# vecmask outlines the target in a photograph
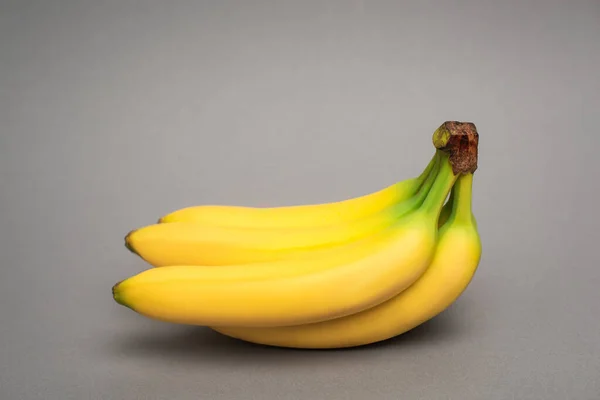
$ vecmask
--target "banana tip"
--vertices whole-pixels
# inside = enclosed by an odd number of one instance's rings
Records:
[[[121,281],[112,286],[112,294],[114,301],[119,304],[126,307],[132,309],[132,307],[125,302],[122,293],[119,289],[120,284],[124,281]]]
[[[172,222],[172,218],[171,214],[166,214],[168,215],[164,215],[159,218],[157,223],[161,224],[162,223],[167,223]]]
[[[124,240],[124,244],[127,249],[134,254],[138,255],[137,254],[137,253],[134,249],[131,243],[131,236],[135,231],[136,230],[132,230],[125,236]]]
[[[119,284],[123,281],[121,281],[112,286],[112,295],[114,300],[119,304],[123,305],[122,298],[120,295],[118,288]]]

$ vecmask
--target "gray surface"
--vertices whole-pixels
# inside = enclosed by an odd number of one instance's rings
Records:
[[[0,399],[17,399],[383,399],[590,400],[600,398],[600,261],[598,250],[598,168],[593,158],[599,147],[597,118],[600,107],[600,5],[596,2],[490,2],[452,3],[382,1],[306,2],[14,1],[0,5],[0,321]],[[271,205],[328,201],[366,193],[417,174],[431,157],[430,133],[446,119],[474,121],[480,132],[480,167],[476,175],[473,201],[485,248],[480,269],[468,290],[453,307],[430,323],[386,344],[357,350],[325,352],[286,351],[245,345],[207,331],[146,320],[113,302],[109,291],[113,283],[147,267],[123,248],[123,234],[175,208],[200,203]]]

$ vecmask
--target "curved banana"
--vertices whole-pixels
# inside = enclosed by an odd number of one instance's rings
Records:
[[[435,155],[420,176],[396,183],[375,192],[350,199],[327,203],[262,208],[258,207],[215,205],[203,205],[188,207],[170,213],[160,218],[158,223],[185,222],[196,222],[206,226],[242,228],[259,228],[263,229],[284,228],[310,228],[321,227],[354,221],[383,210],[414,195],[426,179],[430,172],[434,167],[435,161]]]
[[[351,242],[375,233],[393,224],[396,220],[418,207],[426,197],[436,177],[438,166],[434,160],[434,168],[429,174],[417,193],[401,202],[361,219],[324,227],[273,229],[256,229],[212,226],[194,222],[175,222],[164,224],[154,224],[132,231],[125,237],[126,247],[153,266],[158,267],[173,265],[208,265],[219,266],[272,261],[297,257],[306,252]]]
[[[377,251],[369,251],[362,257],[337,266],[319,268],[320,258],[294,262],[278,262],[281,271],[263,277],[259,272],[263,265],[258,263],[246,269],[255,270],[256,278],[240,279],[226,275],[227,266],[218,268],[207,266],[170,266],[150,269],[116,284],[113,288],[113,298],[119,303],[149,318],[176,323],[211,326],[266,327],[297,325],[319,322],[351,315],[382,303],[403,291],[418,279],[428,267],[436,246],[438,216],[445,200],[457,178],[446,154],[440,155],[440,168],[432,188],[422,205],[370,240],[376,244]],[[362,247],[362,240],[330,250],[343,256],[354,247]]]
[[[436,316],[452,304],[465,290],[476,272],[481,256],[481,244],[474,217],[471,210],[472,173],[460,176],[452,191],[451,199],[444,208],[444,213],[448,218],[439,231],[439,240],[432,263],[418,280],[404,291],[384,303],[353,315],[318,323],[296,326],[265,328],[221,327],[212,328],[225,335],[246,341],[273,346],[301,348],[334,348],[358,346],[382,341],[401,334]]]

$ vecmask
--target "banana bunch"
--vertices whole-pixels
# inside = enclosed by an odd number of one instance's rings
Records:
[[[472,123],[445,122],[433,133],[434,155],[420,175],[370,194],[333,203],[267,208],[207,205],[184,208],[161,217],[157,223],[131,231],[125,238],[126,247],[154,267],[113,285],[114,301],[147,317],[172,323],[207,326],[224,335],[250,342],[273,346],[303,348],[335,348],[359,346],[385,340],[403,333],[438,315],[454,302],[468,286],[478,266],[481,255],[481,244],[471,206],[473,175],[477,167],[478,133]]]

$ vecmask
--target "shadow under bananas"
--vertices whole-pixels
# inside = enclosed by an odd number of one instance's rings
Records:
[[[176,326],[151,332],[145,331],[117,339],[111,344],[113,351],[118,352],[121,357],[147,358],[161,360],[168,358],[175,359],[179,362],[222,364],[234,363],[238,365],[243,364],[254,364],[263,361],[277,364],[298,362],[304,360],[319,360],[319,354],[330,359],[332,353],[346,353],[389,351],[398,348],[421,346],[436,346],[468,334],[469,324],[459,302],[433,319],[399,336],[380,342],[358,347],[337,349],[294,349],[274,347],[250,343],[227,337],[205,327]]]

